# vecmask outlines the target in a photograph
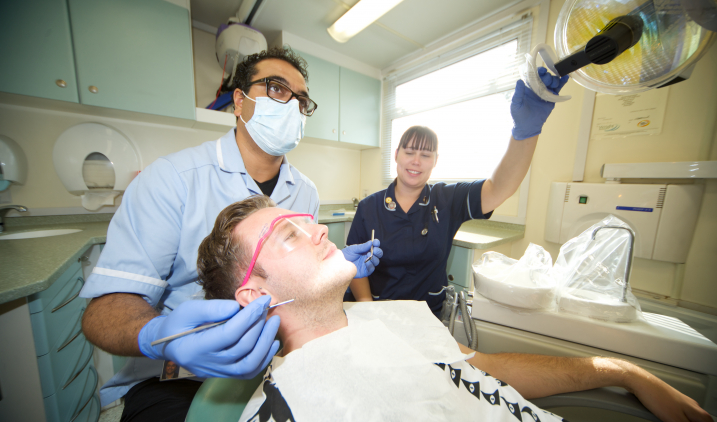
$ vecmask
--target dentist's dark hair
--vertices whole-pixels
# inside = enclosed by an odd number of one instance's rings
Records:
[[[302,57],[287,46],[275,47],[248,56],[241,62],[237,66],[234,78],[227,78],[224,82],[221,88],[221,92],[233,91],[237,89],[247,92],[249,85],[254,77],[257,73],[256,65],[260,62],[267,59],[279,59],[291,64],[294,68],[300,72],[306,83],[308,83],[308,78],[307,63]]]
[[[236,290],[242,282],[247,270],[254,251],[244,242],[232,234],[235,227],[255,212],[261,209],[275,207],[276,203],[268,197],[263,195],[253,195],[241,201],[231,204],[221,211],[217,217],[214,227],[211,232],[201,243],[198,250],[197,269],[201,284],[205,293],[205,299],[234,299]],[[260,264],[256,264],[251,274],[264,278],[268,277]]]
[[[412,126],[405,131],[402,136],[397,149],[411,147],[416,150],[437,151],[438,145],[438,141],[436,133],[431,129],[425,126]]]

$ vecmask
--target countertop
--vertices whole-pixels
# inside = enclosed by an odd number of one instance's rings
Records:
[[[4,303],[45,290],[91,246],[95,244],[105,243],[109,221],[79,222],[52,222],[52,217],[48,224],[33,224],[7,227],[3,235],[28,231],[41,230],[68,229],[82,229],[76,233],[41,238],[10,240],[0,240],[0,303]],[[37,219],[42,217],[30,217]]]
[[[90,247],[95,244],[105,243],[107,230],[111,214],[85,215],[46,217],[18,217],[6,219],[7,228],[1,235],[37,230],[78,229],[83,231],[64,235],[30,239],[0,240],[0,304],[24,297],[46,289]],[[454,245],[472,249],[488,249],[523,238],[524,233],[523,226],[482,220],[474,220],[464,223],[454,240]],[[341,216],[333,216],[334,210],[322,210],[319,214],[319,223],[325,224],[347,222],[353,221],[353,213],[349,212]]]
[[[470,249],[477,249],[482,250],[494,248],[499,245],[515,241],[524,237],[524,226],[515,224],[505,223],[488,220],[471,220],[463,224],[454,238],[453,245],[459,246]],[[335,210],[321,210],[319,213],[319,223],[324,224],[353,221],[354,212]],[[342,212],[346,214],[338,217],[332,214]]]

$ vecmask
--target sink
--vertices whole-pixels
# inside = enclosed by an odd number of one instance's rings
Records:
[[[558,302],[560,311],[568,312],[592,318],[616,322],[629,322],[634,321],[637,317],[637,309],[631,304],[627,302],[622,302],[615,298],[589,290],[567,289],[562,292]]]
[[[0,234],[0,240],[12,240],[23,239],[38,238],[56,236],[68,234],[75,233],[82,231],[81,229],[53,229],[51,230],[40,230],[17,233],[10,234],[4,235]]]

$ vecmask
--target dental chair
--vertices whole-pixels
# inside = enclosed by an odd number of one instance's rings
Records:
[[[216,422],[237,422],[241,415],[248,401],[262,381],[263,373],[253,379],[247,380],[216,378],[210,378],[205,381],[198,391],[193,400],[185,422],[199,422],[209,420]],[[660,422],[652,413],[643,406],[635,396],[623,389],[609,387],[579,392],[562,394],[531,400],[536,405],[547,410],[559,407],[580,407],[604,409],[637,417],[650,421]]]

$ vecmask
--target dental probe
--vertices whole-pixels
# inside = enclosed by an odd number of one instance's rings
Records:
[[[373,251],[374,247],[373,245],[375,230],[372,229],[371,247],[370,252],[370,256],[367,257],[365,261],[365,263],[366,263],[373,258]]]
[[[151,343],[151,347],[177,338],[180,338],[189,334],[200,331],[223,324],[229,320],[229,319],[201,326],[200,326],[190,330],[173,335],[157,340]],[[270,309],[292,302],[296,299],[291,299],[286,301],[278,303],[267,308]]]

